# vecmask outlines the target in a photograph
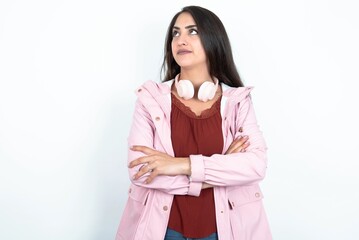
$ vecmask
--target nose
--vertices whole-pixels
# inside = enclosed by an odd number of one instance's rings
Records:
[[[188,38],[184,35],[180,35],[177,40],[177,44],[180,46],[186,46],[188,44],[187,39]]]

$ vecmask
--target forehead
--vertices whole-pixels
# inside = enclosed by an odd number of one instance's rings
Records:
[[[174,25],[174,26],[179,27],[183,27],[191,25],[196,25],[196,24],[191,14],[190,14],[186,12],[185,12],[183,13],[182,13],[178,16]]]

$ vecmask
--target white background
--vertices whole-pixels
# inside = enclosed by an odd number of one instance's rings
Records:
[[[275,240],[359,240],[359,186],[358,121],[359,15],[356,0],[333,1],[315,0],[293,1],[278,0],[214,1],[149,1],[73,0],[51,1],[0,0],[0,233],[0,239],[7,240],[29,239],[34,240],[110,240],[114,238],[127,195],[128,183],[126,164],[126,140],[131,121],[135,98],[134,91],[140,84],[149,79],[159,81],[165,34],[172,16],[185,5],[198,4],[213,11],[222,19],[230,38],[237,65],[245,84],[256,87],[252,93],[258,120],[268,144],[269,165],[266,178],[261,185],[265,196],[264,202]]]

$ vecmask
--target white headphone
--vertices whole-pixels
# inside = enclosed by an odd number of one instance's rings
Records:
[[[204,102],[209,101],[207,100],[212,100],[214,97],[218,87],[219,81],[218,79],[214,77],[215,83],[207,81],[201,84],[201,85],[198,92],[198,99]],[[175,87],[176,85],[178,95],[186,100],[191,99],[194,95],[194,88],[192,82],[189,80],[182,80],[178,81],[179,75],[178,73],[175,78]]]

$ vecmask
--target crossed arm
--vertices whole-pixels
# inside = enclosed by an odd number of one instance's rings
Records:
[[[140,152],[145,155],[136,159],[129,163],[129,168],[135,167],[139,165],[143,165],[133,177],[133,179],[136,180],[143,176],[144,174],[149,173],[149,175],[145,181],[146,184],[152,183],[153,179],[160,175],[169,175],[167,176],[184,175],[191,176],[191,170],[190,159],[189,157],[185,158],[173,157],[163,152],[161,152],[145,146],[132,146],[130,150]],[[246,148],[251,144],[248,140],[248,136],[243,136],[245,137],[240,137],[234,140],[228,149],[225,154],[228,154],[241,152],[245,152]],[[202,188],[213,187],[209,184],[203,183]]]
[[[236,138],[224,154],[215,154],[208,157],[200,155],[192,155],[187,158],[177,158],[163,152],[154,149],[154,122],[141,101],[137,101],[131,131],[128,140],[130,146],[128,160],[129,174],[134,184],[140,186],[159,190],[171,194],[183,195],[186,194],[196,196],[201,188],[205,188],[213,186],[227,186],[250,185],[254,184],[262,180],[265,175],[267,162],[266,153],[266,145],[262,134],[257,123],[251,101],[248,97],[246,101],[242,101],[237,113],[236,130],[240,127],[243,131],[235,133]]]

